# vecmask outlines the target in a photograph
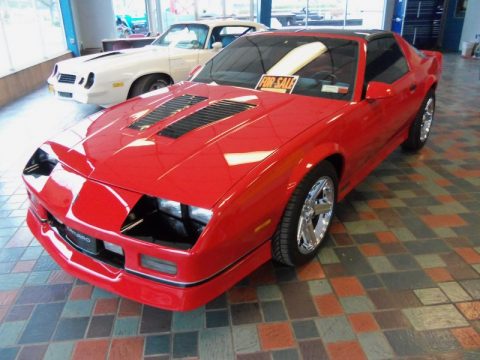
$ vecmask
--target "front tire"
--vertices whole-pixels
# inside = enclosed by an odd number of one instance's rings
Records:
[[[159,74],[153,74],[151,75],[147,75],[142,77],[135,82],[132,87],[129,98],[141,95],[142,94],[162,88],[170,85],[170,81],[164,76]]]
[[[431,130],[431,126],[433,122],[435,109],[435,93],[432,88],[427,94],[415,119],[410,129],[408,138],[402,145],[402,149],[406,151],[414,152],[420,150],[426,143]]]
[[[272,256],[274,260],[289,266],[301,265],[309,261],[315,256],[327,234],[333,217],[337,198],[338,178],[335,170],[330,162],[324,161],[307,174],[294,191],[286,207],[284,214],[272,241]]]

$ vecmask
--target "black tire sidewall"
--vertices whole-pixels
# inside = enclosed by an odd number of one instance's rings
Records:
[[[163,76],[159,75],[148,75],[141,78],[133,85],[131,96],[132,97],[138,96],[145,93],[149,92],[152,85],[157,82],[161,81],[165,83],[165,87],[169,85],[169,83]]]
[[[408,151],[415,151],[419,150],[427,143],[430,133],[428,134],[426,139],[422,141],[420,138],[421,132],[422,123],[426,105],[431,97],[434,103],[434,115],[435,113],[436,105],[435,92],[432,90],[430,90],[425,97],[418,112],[414,122],[410,130],[408,139],[402,144],[403,148]],[[432,125],[434,121],[434,116],[433,114]]]
[[[326,238],[334,216],[336,208],[338,189],[338,178],[334,167],[328,162],[322,162],[309,172],[299,184],[293,193],[290,199],[281,222],[279,226],[283,227],[281,234],[284,238],[278,240],[287,242],[288,248],[288,264],[301,265],[313,259],[324,242]],[[307,254],[301,253],[298,247],[297,240],[297,232],[300,215],[306,198],[314,183],[323,176],[331,178],[334,185],[334,202],[332,210],[332,214],[323,239],[315,250]],[[287,238],[284,237],[285,233]]]

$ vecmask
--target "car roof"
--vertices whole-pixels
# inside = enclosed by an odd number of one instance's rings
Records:
[[[334,35],[338,35],[361,38],[367,41],[379,38],[388,36],[392,36],[392,32],[383,30],[372,29],[366,30],[350,30],[346,29],[326,28],[317,29],[313,28],[288,28],[284,29],[276,30],[273,32],[277,33],[288,32],[316,34],[323,35],[330,34]]]
[[[182,21],[174,24],[174,25],[181,24],[201,24],[206,25],[210,27],[218,26],[233,25],[253,26],[257,27],[260,25],[266,28],[267,28],[265,25],[251,21],[244,20],[228,19],[204,19],[206,20],[190,21]]]

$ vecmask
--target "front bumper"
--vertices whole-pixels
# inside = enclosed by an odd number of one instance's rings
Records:
[[[69,244],[52,228],[48,222],[42,221],[36,216],[33,207],[28,210],[27,223],[33,234],[57,263],[67,272],[91,284],[135,301],[164,309],[178,311],[185,311],[197,308],[220,295],[271,258],[270,242],[267,241],[239,260],[222,271],[200,282],[174,285],[164,283],[161,278],[156,278],[148,274],[134,273],[126,269],[114,267],[93,258],[75,249]]]
[[[116,88],[104,86],[101,84],[96,84],[90,89],[86,89],[82,86],[77,84],[60,83],[54,78],[49,78],[47,82],[49,90],[57,99],[75,101],[86,104],[93,104],[105,107],[119,103],[126,100],[128,89],[120,88]]]

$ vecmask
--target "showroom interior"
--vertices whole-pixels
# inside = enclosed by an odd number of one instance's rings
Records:
[[[0,0],[0,360],[65,359],[225,359],[254,360],[339,359],[480,359],[480,0]],[[349,140],[320,159],[305,154],[304,178],[295,159],[316,140],[294,151],[309,133],[298,128],[321,129],[307,117],[320,119],[331,110],[330,124],[349,112],[348,107],[359,109],[345,128]],[[405,75],[394,81],[368,80],[368,45],[379,39],[391,39],[405,63]],[[355,43],[354,66],[347,64],[336,72],[313,80],[296,71],[311,60],[330,52],[329,66],[350,56],[344,44]],[[362,143],[371,151],[348,181],[341,178],[348,162],[339,155],[346,148]],[[247,65],[230,79],[217,69],[258,56],[261,63],[261,78],[247,86]],[[311,248],[301,224],[313,217],[317,221]],[[302,39],[297,47],[278,61],[275,49],[289,46],[295,37]],[[392,119],[408,118],[411,123],[392,134]],[[164,241],[156,220],[181,240]],[[271,46],[271,59],[263,59],[267,39],[288,39]],[[311,209],[307,199],[321,183],[322,195]],[[289,216],[301,213],[298,227],[290,231]],[[344,139],[330,127],[317,136]],[[394,89],[407,77],[412,80],[401,94]],[[307,186],[312,173],[323,175],[314,185]],[[331,207],[317,214],[318,204]],[[354,75],[350,85],[347,80],[347,69]],[[256,220],[256,214],[275,214]],[[352,163],[363,159],[352,155]]]

